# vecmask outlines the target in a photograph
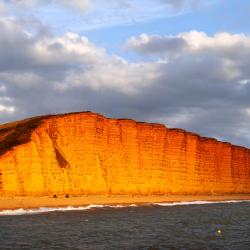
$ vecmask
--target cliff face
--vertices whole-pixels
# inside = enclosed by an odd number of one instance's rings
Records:
[[[162,125],[142,123],[131,120],[123,120],[109,119],[97,114],[88,112],[72,114],[40,117],[0,126],[0,196],[18,195],[22,196],[29,195],[34,196],[60,194],[160,194],[250,193],[250,150],[245,148],[203,137],[177,129],[169,129]]]

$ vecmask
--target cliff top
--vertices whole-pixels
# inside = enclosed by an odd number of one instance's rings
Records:
[[[31,135],[32,131],[41,125],[45,120],[53,118],[57,118],[68,116],[86,114],[97,116],[108,119],[111,119],[104,116],[100,114],[89,111],[83,112],[78,112],[62,114],[47,115],[34,117],[22,120],[4,124],[0,125],[0,156],[4,154],[10,150],[14,147],[19,145],[24,144],[30,140]],[[154,127],[161,127],[166,128],[165,125],[156,123],[149,123],[137,121],[130,119],[125,118],[121,119],[113,119],[111,120],[116,120],[120,122],[132,122],[138,125],[148,124]],[[199,137],[199,140],[207,140],[218,141],[215,138],[203,137],[195,133],[184,131],[186,130],[175,128],[170,128],[169,130],[183,133],[187,133]],[[237,146],[236,147],[247,149],[247,147]],[[231,143],[225,142],[221,142],[227,144],[232,145]]]

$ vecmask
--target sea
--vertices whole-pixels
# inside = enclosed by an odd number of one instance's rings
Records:
[[[183,202],[137,205],[133,204],[129,205],[115,205],[111,206],[93,205],[82,207],[52,208],[43,208],[27,210],[20,209],[11,211],[0,211],[0,249],[28,249],[42,249],[46,250],[55,249],[73,249],[78,250],[85,249],[94,250],[105,249],[109,250],[116,249],[144,249],[148,250],[169,249],[229,249],[250,250],[250,201],[236,201],[218,202],[197,201],[193,202]]]

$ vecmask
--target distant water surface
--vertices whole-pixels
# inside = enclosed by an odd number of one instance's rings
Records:
[[[70,208],[60,209],[45,209],[25,211],[21,210],[12,212],[6,211],[0,213],[0,249],[69,249],[148,249],[152,250],[163,249],[231,249],[250,250],[250,202],[224,203],[188,202],[190,203],[185,203],[138,206],[114,206],[110,207],[106,206],[91,206],[74,209]]]

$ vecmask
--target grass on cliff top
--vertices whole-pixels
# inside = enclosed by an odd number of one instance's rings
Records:
[[[34,117],[36,118],[32,118],[16,122],[0,125],[0,156],[4,154],[8,151],[15,146],[23,144],[29,141],[32,130],[39,126],[42,122],[43,119],[40,117]]]
[[[24,144],[30,140],[31,133],[33,129],[37,128],[43,121],[45,119],[51,117],[57,117],[57,116],[61,117],[69,114],[88,113],[93,113],[90,111],[87,111],[83,112],[75,112],[66,114],[52,115],[47,115],[34,117],[26,119],[19,121],[8,123],[1,125],[0,126],[0,156],[4,154],[14,147],[19,145]]]

